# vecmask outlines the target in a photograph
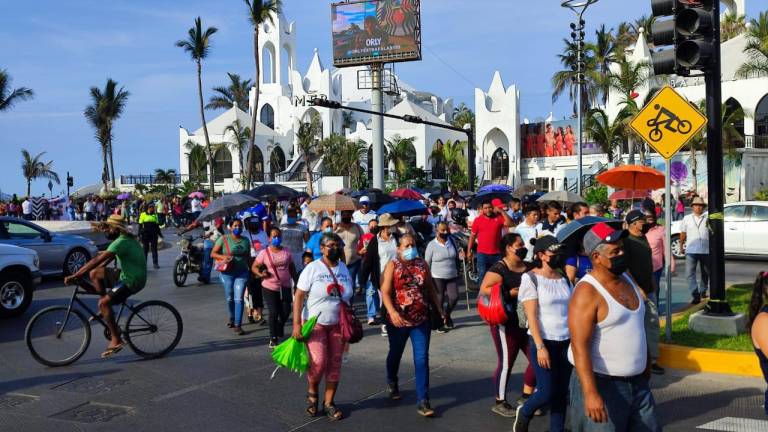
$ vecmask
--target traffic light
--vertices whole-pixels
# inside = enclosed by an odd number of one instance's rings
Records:
[[[714,25],[715,21],[713,14],[714,0],[651,0],[652,15],[656,20],[652,27],[653,41],[657,51],[652,54],[652,65],[656,75],[670,74],[674,73],[683,76],[688,76],[691,70],[704,70],[710,65],[715,43],[719,43],[719,29]]]
[[[71,176],[67,176],[67,187],[73,187],[74,183],[73,177]]]

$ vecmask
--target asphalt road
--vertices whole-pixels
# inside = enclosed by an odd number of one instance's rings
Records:
[[[375,328],[366,329],[366,337],[351,349],[350,361],[343,368],[337,402],[348,417],[339,424],[331,424],[324,418],[309,419],[304,415],[305,379],[282,369],[270,380],[274,367],[267,346],[267,327],[245,324],[246,336],[235,336],[225,325],[227,318],[220,284],[176,288],[171,281],[171,267],[176,250],[161,250],[161,270],[150,270],[149,285],[137,296],[139,300],[162,299],[174,304],[184,318],[184,335],[178,347],[165,358],[145,362],[127,349],[108,360],[98,359],[107,342],[96,327],[89,351],[74,365],[61,368],[44,368],[31,358],[22,339],[28,317],[45,306],[64,303],[72,291],[57,281],[46,282],[37,293],[33,305],[23,317],[0,322],[0,431],[177,431],[420,431],[510,430],[512,422],[492,414],[493,390],[490,377],[495,367],[495,354],[486,326],[461,303],[456,317],[457,329],[447,334],[433,334],[430,356],[432,403],[438,418],[424,419],[416,414],[410,350],[404,356],[401,371],[403,400],[396,404],[386,400],[384,366],[387,344]],[[652,382],[660,416],[667,431],[688,431],[709,423],[708,430],[768,431],[768,422],[760,409],[765,385],[760,379],[669,370],[663,377],[654,376]],[[761,263],[728,261],[729,282],[749,282],[762,267]],[[516,399],[526,361],[519,359],[510,386],[510,399]],[[538,417],[531,430],[548,430],[548,421]]]

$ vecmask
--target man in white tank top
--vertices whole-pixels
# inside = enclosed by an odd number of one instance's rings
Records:
[[[575,288],[569,305],[568,322],[571,338],[568,357],[578,373],[571,375],[571,431],[662,431],[656,415],[655,401],[649,387],[650,365],[644,327],[644,309],[643,298],[639,288],[626,271],[627,264],[621,242],[627,233],[615,230],[603,222],[594,226],[584,237],[583,246],[593,265],[593,270],[580,281]]]

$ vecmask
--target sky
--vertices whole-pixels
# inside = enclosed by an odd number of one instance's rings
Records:
[[[211,52],[203,67],[204,98],[209,99],[211,87],[228,84],[227,71],[248,77],[254,74],[251,33],[242,0],[72,0],[64,1],[39,0],[35,2],[5,1],[0,14],[0,69],[6,69],[13,79],[12,87],[29,87],[35,91],[35,99],[17,104],[11,111],[0,114],[0,193],[25,193],[26,183],[21,174],[21,148],[34,154],[45,151],[44,161],[53,160],[54,169],[62,176],[62,186],[54,186],[54,195],[64,190],[66,171],[73,175],[76,188],[100,182],[101,168],[100,148],[82,114],[89,102],[89,87],[102,87],[110,77],[131,93],[124,113],[114,126],[114,152],[116,174],[151,174],[156,168],[179,169],[178,126],[193,130],[200,126],[194,62],[173,43],[185,37],[196,16],[201,16],[204,26],[216,26],[219,30],[213,37]],[[573,14],[560,6],[561,0],[522,1],[518,0],[422,0],[423,60],[394,66],[400,79],[419,89],[474,106],[474,88],[488,89],[495,70],[500,71],[505,86],[516,84],[521,92],[521,116],[532,120],[546,118],[551,111],[556,119],[570,114],[567,97],[552,104],[550,78],[559,68],[557,57],[569,35]],[[332,66],[330,4],[329,0],[284,0],[284,15],[297,26],[297,65],[301,73],[305,73],[316,47],[326,68]],[[650,0],[602,0],[589,9],[586,18],[589,35],[603,22],[610,28],[650,13]],[[48,194],[46,179],[33,182],[33,195]],[[757,14],[754,0],[747,8],[747,17]],[[207,111],[209,121],[219,113]]]

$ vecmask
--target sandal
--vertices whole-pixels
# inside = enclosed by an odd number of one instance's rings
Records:
[[[233,328],[234,326],[234,322],[235,321],[232,320],[228,321],[227,326],[229,328]]]
[[[113,347],[109,347],[101,354],[101,358],[107,358],[121,351],[124,345],[125,344],[121,343],[118,345]]]
[[[311,417],[315,417],[318,413],[318,405],[319,399],[317,394],[307,393],[307,404],[306,413]]]
[[[324,406],[326,415],[330,421],[338,421],[343,418],[343,414],[341,410],[333,403]]]

